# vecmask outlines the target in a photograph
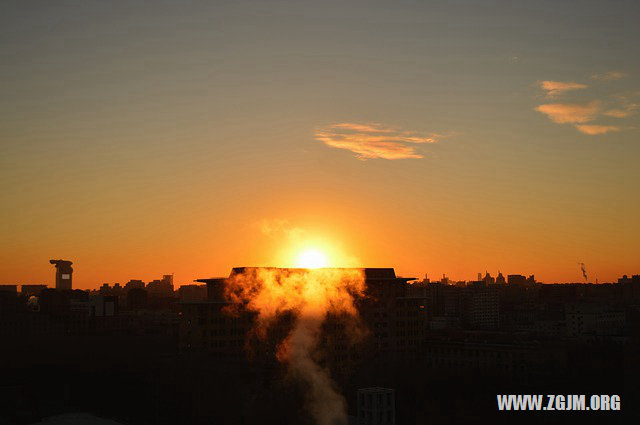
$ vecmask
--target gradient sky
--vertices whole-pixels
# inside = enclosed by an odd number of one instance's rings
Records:
[[[226,275],[234,265],[287,265],[296,251],[307,246],[328,246],[338,265],[393,267],[402,275],[474,279],[479,271],[532,274],[544,282],[581,281],[580,262],[585,262],[590,280],[610,281],[622,274],[640,273],[640,129],[639,1],[482,1],[347,1],[54,1],[7,1],[0,3],[0,235],[0,281],[7,283],[54,282],[50,257],[74,260],[74,287],[85,288],[137,278],[148,280],[173,272],[179,285],[198,277]]]

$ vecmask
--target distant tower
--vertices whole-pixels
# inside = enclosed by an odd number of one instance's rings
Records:
[[[72,290],[72,274],[73,270],[71,266],[72,262],[65,260],[55,260],[51,259],[50,263],[55,265],[56,269],[56,282],[55,286],[57,290]]]

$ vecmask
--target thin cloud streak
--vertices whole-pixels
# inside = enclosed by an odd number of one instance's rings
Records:
[[[547,97],[555,97],[560,95],[568,91],[583,89],[587,88],[588,86],[584,84],[573,82],[566,82],[545,80],[540,82],[540,87],[546,91]]]
[[[315,140],[322,142],[326,145],[335,148],[348,150],[356,154],[357,159],[365,160],[378,158],[390,160],[423,158],[424,156],[416,150],[415,144],[437,143],[439,136],[434,134],[426,135],[411,131],[400,130],[375,123],[336,123],[315,132]]]
[[[604,115],[616,118],[625,118],[633,115],[638,108],[638,105],[634,104],[629,104],[622,108],[617,108],[613,109],[603,112],[603,116]]]
[[[627,74],[617,71],[607,71],[609,72],[601,73],[597,73],[592,75],[591,78],[595,80],[608,81],[621,80],[619,79],[625,78]]]
[[[606,111],[602,114],[604,115],[616,118],[625,118],[633,114],[633,111],[627,110],[615,109],[611,109],[613,110]]]
[[[599,125],[575,125],[576,129],[581,132],[588,135],[598,135],[607,134],[607,133],[620,131],[620,127],[615,126]]]

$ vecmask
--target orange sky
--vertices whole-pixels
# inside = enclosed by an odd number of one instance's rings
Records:
[[[591,2],[580,9],[557,3],[523,7],[467,4],[288,2],[236,2],[194,5],[117,5],[88,1],[81,6],[49,8],[2,6],[0,26],[10,37],[0,48],[5,65],[0,70],[0,235],[0,283],[53,283],[52,257],[74,261],[74,286],[85,289],[136,278],[147,281],[172,272],[178,285],[196,278],[227,275],[233,266],[291,265],[300,249],[325,246],[335,265],[395,268],[400,275],[475,279],[478,272],[534,274],[545,283],[582,281],[579,263],[585,262],[590,280],[611,281],[623,274],[639,274],[640,142],[639,26],[628,21],[631,6]]]

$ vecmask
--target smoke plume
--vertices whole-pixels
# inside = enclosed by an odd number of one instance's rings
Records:
[[[225,296],[236,305],[243,304],[249,310],[257,314],[253,330],[258,337],[266,338],[268,328],[274,324],[279,316],[293,313],[294,318],[291,329],[286,337],[278,343],[277,359],[287,367],[288,373],[308,386],[306,397],[306,406],[318,425],[347,425],[346,403],[344,398],[339,392],[327,369],[318,364],[318,354],[322,325],[329,314],[339,315],[356,318],[358,313],[354,305],[354,299],[364,294],[365,285],[363,271],[356,269],[290,269],[256,268],[230,277]]]
[[[580,263],[582,273],[585,280],[586,283],[588,280],[586,269],[586,267],[584,263]]]

